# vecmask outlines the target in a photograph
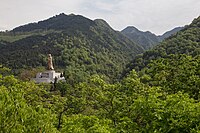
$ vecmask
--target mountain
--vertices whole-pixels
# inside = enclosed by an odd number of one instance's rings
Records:
[[[15,41],[10,41],[9,45],[2,45],[0,51],[0,63],[6,66],[14,69],[29,68],[35,68],[41,66],[46,66],[47,62],[47,54],[50,53],[52,54],[55,68],[59,68],[64,69],[67,76],[67,81],[69,81],[73,84],[75,82],[81,81],[87,79],[87,76],[95,74],[103,75],[110,78],[116,78],[119,73],[130,60],[138,54],[143,53],[143,48],[136,44],[131,41],[127,38],[121,33],[112,29],[105,20],[98,19],[94,21],[79,15],[70,15],[60,14],[45,20],[17,27],[9,33],[5,33],[8,37],[10,33],[10,39]],[[12,38],[18,38],[15,40]]]
[[[137,27],[132,26],[128,26],[128,27],[121,31],[124,35],[133,41],[140,45],[146,50],[147,50],[153,47],[166,38],[170,36],[175,34],[177,32],[183,29],[183,27],[178,27],[172,30],[167,32],[160,36],[158,36],[148,31],[146,32],[141,31],[136,28]]]
[[[36,23],[32,23],[25,25],[20,26],[13,29],[12,32],[28,32],[36,30],[68,30],[73,30],[75,29],[81,31],[88,30],[90,26],[94,26],[95,24],[95,22],[91,20],[80,15],[76,15],[70,14],[72,15],[66,15],[63,13],[60,14],[43,21],[40,21]]]
[[[146,32],[141,31],[136,28],[132,26],[128,26],[128,27],[121,31],[122,33],[130,39],[132,40],[138,44],[140,44],[145,50],[146,48],[146,50],[151,48],[160,42],[159,38],[154,34],[148,31]]]
[[[177,27],[173,29],[164,33],[163,35],[159,36],[157,36],[161,39],[159,40],[164,40],[166,38],[170,37],[170,36],[175,34],[179,31],[185,28],[183,27]]]
[[[10,74],[12,70],[9,69],[0,64],[0,108],[1,112],[0,119],[1,124],[0,128],[0,132],[7,133],[28,132],[33,133],[37,132],[56,133],[80,132],[91,133],[114,133],[125,132],[129,133],[133,132],[165,133],[169,132],[173,133],[196,133],[200,131],[200,47],[200,16],[190,24],[176,34],[167,38],[159,45],[143,54],[137,55],[130,66],[138,71],[131,70],[127,76],[117,82],[111,83],[101,75],[106,75],[110,78],[116,78],[124,63],[143,50],[120,33],[113,30],[105,21],[100,19],[94,20],[94,24],[83,31],[74,29],[71,26],[70,30],[66,29],[31,30],[24,32],[11,32],[1,36],[3,39],[8,38],[9,42],[4,41],[0,41],[0,59],[4,65],[9,65],[14,68],[30,68],[22,71],[24,75],[34,72],[29,70],[32,66],[36,67],[46,63],[46,53],[53,53],[55,67],[64,67],[65,71],[66,82],[55,82],[52,84],[36,84],[32,82],[23,81]]]
[[[193,20],[193,21],[190,25],[186,26],[185,27],[185,28],[178,32],[174,35],[167,38],[162,42],[158,45],[152,49],[147,51],[140,55],[139,55],[132,60],[127,66],[127,68],[124,73],[124,74],[128,72],[133,69],[140,70],[145,67],[147,67],[149,63],[155,60],[162,58],[171,58],[171,55],[176,55],[185,54],[193,57],[198,56],[200,55],[200,17],[197,18]]]

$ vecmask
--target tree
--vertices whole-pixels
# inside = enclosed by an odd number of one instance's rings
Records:
[[[32,106],[28,104],[27,105],[27,101],[25,97],[26,91],[26,87],[30,88],[33,86],[30,86],[31,84],[19,81],[12,76],[8,76],[4,77],[0,77],[0,108],[1,112],[0,117],[0,131],[6,133],[10,133],[10,132],[14,133],[23,132],[39,132],[39,130],[46,132],[57,132],[57,131],[52,122],[53,121],[55,120],[55,115],[51,113],[51,111],[44,108],[40,105]]]

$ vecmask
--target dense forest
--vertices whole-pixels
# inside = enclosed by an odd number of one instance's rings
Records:
[[[152,49],[145,52],[143,53],[145,54],[136,55],[138,56],[127,65],[127,72],[128,72],[133,69],[140,70],[148,65],[151,61],[156,60],[160,58],[170,58],[171,54],[173,55],[177,55],[184,54],[189,55],[193,57],[198,56],[200,53],[200,17],[198,17],[189,25],[173,36],[170,36],[170,37],[166,39],[158,45],[156,46]]]
[[[102,20],[98,20],[94,21],[95,27],[90,35],[91,38],[82,32],[73,32],[77,34],[61,31],[46,33],[41,36],[41,32],[33,36],[32,35],[16,41],[0,41],[0,48],[1,61],[0,70],[0,132],[6,133],[10,133],[28,132],[33,133],[38,132],[57,133],[61,132],[78,133],[136,133],[140,132],[161,133],[174,133],[178,132],[193,133],[200,132],[200,47],[200,16],[190,24],[176,34],[166,39],[157,46],[152,49],[141,54],[143,49],[119,33],[114,31]],[[44,55],[51,51],[55,57],[54,63],[64,69],[67,82],[56,82],[53,84],[36,84],[31,81],[25,81],[19,78],[13,70],[19,68],[30,69],[37,66],[41,66],[46,64]],[[132,57],[133,59],[124,70],[125,65]],[[22,26],[18,30],[25,30],[27,26]],[[108,78],[118,78],[120,75],[120,79],[114,80]],[[37,24],[30,24],[37,29]],[[70,76],[74,76],[78,76],[70,80]],[[36,58],[41,56],[42,61]],[[123,77],[119,74],[123,71]],[[36,32],[27,30],[25,32]],[[22,55],[28,55],[23,57]],[[29,73],[33,71],[29,70]],[[87,78],[87,80],[81,79]]]
[[[49,19],[36,23],[30,24],[16,28],[12,31],[1,35],[1,38],[10,38],[10,42],[4,45],[0,45],[0,63],[7,67],[11,68],[18,73],[19,68],[27,69],[39,67],[46,66],[47,54],[52,54],[54,59],[54,64],[57,69],[61,69],[68,74],[68,81],[73,82],[77,82],[85,80],[88,77],[94,74],[98,74],[107,77],[105,78],[116,80],[118,74],[124,69],[126,64],[134,57],[138,54],[143,52],[143,48],[131,41],[119,32],[112,29],[104,20],[98,19],[93,21],[79,15],[70,15],[60,14]],[[26,35],[27,33],[27,37],[23,38],[22,35]]]

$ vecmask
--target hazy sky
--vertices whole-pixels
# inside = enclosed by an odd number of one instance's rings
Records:
[[[161,34],[166,31],[170,30],[177,26],[183,26],[187,24],[191,23],[192,20],[200,15],[200,0],[0,0],[0,30],[10,30],[17,26],[46,19],[60,13],[71,14],[69,13],[79,14],[92,19],[100,18],[105,20],[116,30],[121,30],[128,26],[134,26],[141,30],[146,31],[148,30],[156,34]]]

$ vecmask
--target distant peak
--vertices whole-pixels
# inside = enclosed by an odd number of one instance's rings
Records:
[[[107,23],[105,20],[101,19],[96,19],[93,21],[103,23]]]
[[[144,33],[153,34],[149,31],[145,31]]]
[[[98,25],[105,26],[111,28],[107,22],[105,20],[101,19],[95,19],[94,22]]]
[[[132,26],[128,26],[123,30],[122,31],[122,32],[126,32],[130,33],[139,32],[139,31],[136,27]]]
[[[137,30],[139,30],[135,27],[133,26],[129,26],[124,29]]]
[[[69,16],[76,16],[74,15],[76,14],[73,13],[69,14]]]

